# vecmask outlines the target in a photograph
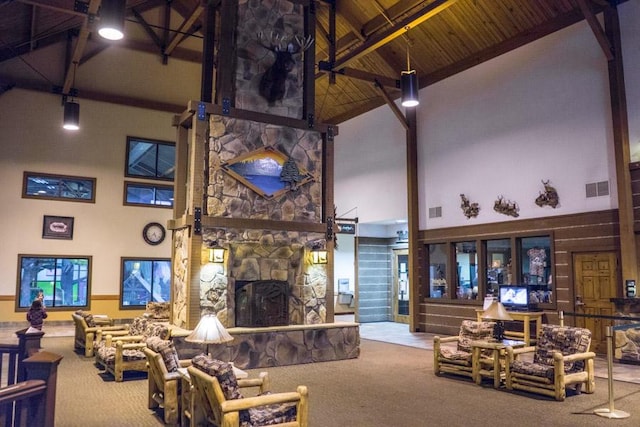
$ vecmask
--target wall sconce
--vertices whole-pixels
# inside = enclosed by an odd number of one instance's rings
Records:
[[[214,263],[223,263],[224,261],[224,257],[226,249],[218,247],[214,247],[216,248],[209,248],[209,262]]]
[[[103,0],[99,12],[99,22],[98,31],[99,35],[108,40],[121,40],[124,36],[124,24],[126,8],[126,0]]]
[[[327,250],[319,249],[315,249],[311,251],[312,257],[312,263],[315,264],[327,264],[328,260],[328,254]]]

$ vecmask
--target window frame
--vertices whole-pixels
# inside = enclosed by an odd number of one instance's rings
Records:
[[[126,147],[126,155],[124,169],[125,167],[124,173],[125,177],[149,180],[156,180],[168,182],[174,182],[175,176],[170,178],[166,177],[158,176],[158,154],[156,149],[155,168],[155,176],[134,174],[129,172],[129,164],[131,149],[131,142],[140,142],[154,144],[158,147],[162,145],[167,146],[172,146],[174,149],[174,160],[173,164],[175,172],[176,160],[175,156],[176,146],[175,142],[151,139],[152,138],[145,138],[133,136],[127,136]]]
[[[128,192],[129,186],[133,186],[146,188],[153,189],[155,192],[159,189],[171,189],[174,194],[175,199],[175,189],[174,185],[157,184],[144,182],[132,181],[124,181],[123,198],[123,205],[127,206],[146,207],[173,209],[175,200],[171,200],[171,204],[167,205],[148,203],[136,203],[128,201]]]
[[[486,242],[492,240],[510,240],[511,265],[504,272],[514,278],[512,285],[524,284],[519,280],[523,275],[521,265],[526,254],[521,253],[521,239],[534,237],[541,238],[548,238],[549,242],[548,265],[549,273],[553,278],[550,287],[552,298],[550,303],[538,303],[538,309],[555,309],[557,305],[557,296],[555,268],[555,253],[554,244],[555,240],[553,230],[540,230],[533,232],[486,235],[478,237],[474,240],[461,237],[447,239],[427,240],[421,241],[426,255],[424,261],[425,269],[424,288],[426,292],[424,299],[431,303],[440,302],[446,304],[453,303],[459,305],[481,305],[488,291],[487,274],[487,251]],[[468,300],[456,298],[457,271],[454,267],[456,263],[455,245],[460,242],[476,241],[478,282],[478,300]],[[429,247],[433,245],[445,245],[447,251],[446,256],[447,263],[445,275],[447,297],[431,297],[431,275],[430,268],[431,264]]]
[[[171,270],[171,258],[153,257],[135,257],[127,256],[125,257],[121,257],[120,264],[120,285],[119,306],[121,310],[138,310],[146,308],[146,303],[133,305],[129,304],[125,305],[123,300],[125,293],[125,262],[164,262],[168,263],[169,293],[167,301],[170,301],[171,295],[171,283],[172,279]],[[150,293],[153,301],[153,278],[152,281],[152,288]],[[154,268],[152,264],[151,272],[154,273]]]
[[[86,284],[84,305],[55,305],[55,290],[53,297],[53,304],[46,302],[47,295],[45,291],[45,299],[47,311],[65,311],[83,309],[89,310],[91,306],[91,288],[92,266],[92,255],[54,255],[32,254],[18,254],[17,267],[16,291],[15,306],[16,312],[26,312],[30,308],[33,297],[30,296],[30,300],[27,306],[21,306],[22,294],[23,259],[28,258],[53,259],[56,266],[58,260],[86,260]],[[32,290],[41,290],[42,286],[37,286]],[[54,280],[55,284],[59,280]],[[57,288],[53,285],[54,290]]]
[[[95,203],[97,179],[92,177],[87,177],[68,175],[45,173],[29,171],[24,171],[23,175],[22,198],[29,199],[48,200],[74,202],[91,203]],[[37,178],[39,177],[49,179],[57,179],[61,181],[86,181],[91,184],[91,197],[86,199],[69,197],[31,194],[28,193],[28,183],[30,178]]]

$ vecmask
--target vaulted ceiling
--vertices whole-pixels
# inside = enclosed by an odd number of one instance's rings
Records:
[[[337,124],[398,98],[400,71],[407,69],[407,48],[410,53],[411,67],[416,69],[422,88],[565,27],[586,19],[607,58],[613,54],[595,14],[621,1],[614,0],[305,0],[313,2],[316,18],[315,115],[319,122]],[[79,68],[112,47],[94,34],[96,18],[102,0],[0,0],[0,103],[2,93],[15,87],[64,93],[72,90],[74,73],[72,64],[77,63]],[[158,55],[157,67],[163,67],[172,58],[199,64],[202,60],[202,38],[207,4],[218,4],[221,0],[127,0],[127,28],[136,28],[117,45],[132,52]],[[55,44],[65,44],[60,62],[64,67],[57,81],[39,79],[37,70],[29,77],[3,72],[3,65],[35,55]],[[91,88],[76,87],[79,96],[100,100],[177,112],[181,112],[186,104],[167,101],[161,91],[151,97],[130,91],[125,97],[94,81]]]

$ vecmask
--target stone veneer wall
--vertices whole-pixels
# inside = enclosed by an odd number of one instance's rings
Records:
[[[283,221],[322,222],[322,137],[320,132],[297,129],[222,116],[211,115],[209,123],[209,178],[207,188],[207,215],[212,216],[251,219],[266,219]],[[222,164],[265,147],[270,147],[293,159],[299,169],[305,171],[312,176],[312,181],[302,185],[279,196],[271,198],[265,198],[238,181],[222,169]]]
[[[311,243],[324,242],[324,235],[319,233],[259,230],[213,229],[204,229],[203,234],[203,243],[205,248],[213,242],[229,251],[224,264],[207,264],[202,267],[200,278],[200,306],[203,311],[214,312],[226,327],[235,327],[235,280],[253,281],[258,280],[277,280],[288,281],[290,288],[288,311],[290,325],[305,325],[320,324],[326,322],[327,290],[326,265],[315,265],[310,262],[311,255],[310,248]]]
[[[283,99],[271,105],[259,93],[259,85],[264,72],[270,68],[275,61],[275,53],[261,46],[257,34],[262,33],[264,37],[270,38],[272,33],[277,34],[290,40],[294,35],[304,36],[304,24],[303,7],[286,0],[241,0],[238,8],[237,41],[238,61],[236,65],[236,91],[235,108],[267,113],[292,118],[302,118],[303,88],[303,58],[301,52],[293,56],[296,64],[288,74],[284,83],[285,90]]]
[[[173,306],[172,323],[178,327],[187,328],[187,314],[188,296],[187,292],[188,254],[189,237],[187,228],[174,231],[174,248],[173,271]]]

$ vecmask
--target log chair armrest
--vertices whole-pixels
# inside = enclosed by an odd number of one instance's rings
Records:
[[[146,347],[145,343],[138,342],[130,343],[125,343],[122,341],[118,340],[117,342],[116,340],[116,350],[119,351],[120,349],[125,350],[140,350]]]
[[[564,356],[559,352],[554,352],[554,360],[556,359],[556,355],[559,355],[559,359],[564,363],[585,360],[595,358],[596,354],[593,352],[589,352],[577,353],[569,355]]]
[[[163,375],[164,382],[175,380],[180,380],[182,377],[181,373],[176,371],[177,372],[167,372],[167,373]]]
[[[221,403],[221,411],[224,413],[235,412],[261,406],[284,403],[292,403],[300,401],[302,398],[306,397],[306,387],[300,386],[298,390],[302,387],[304,387],[305,394],[298,392],[290,392],[276,393],[260,396],[250,397],[239,399],[227,400]]]
[[[434,338],[434,342],[437,341],[441,342],[439,343],[457,342],[459,338],[458,336],[454,336],[444,337],[435,336]]]
[[[181,368],[185,368],[192,365],[192,360],[190,359],[182,359],[178,361]]]

